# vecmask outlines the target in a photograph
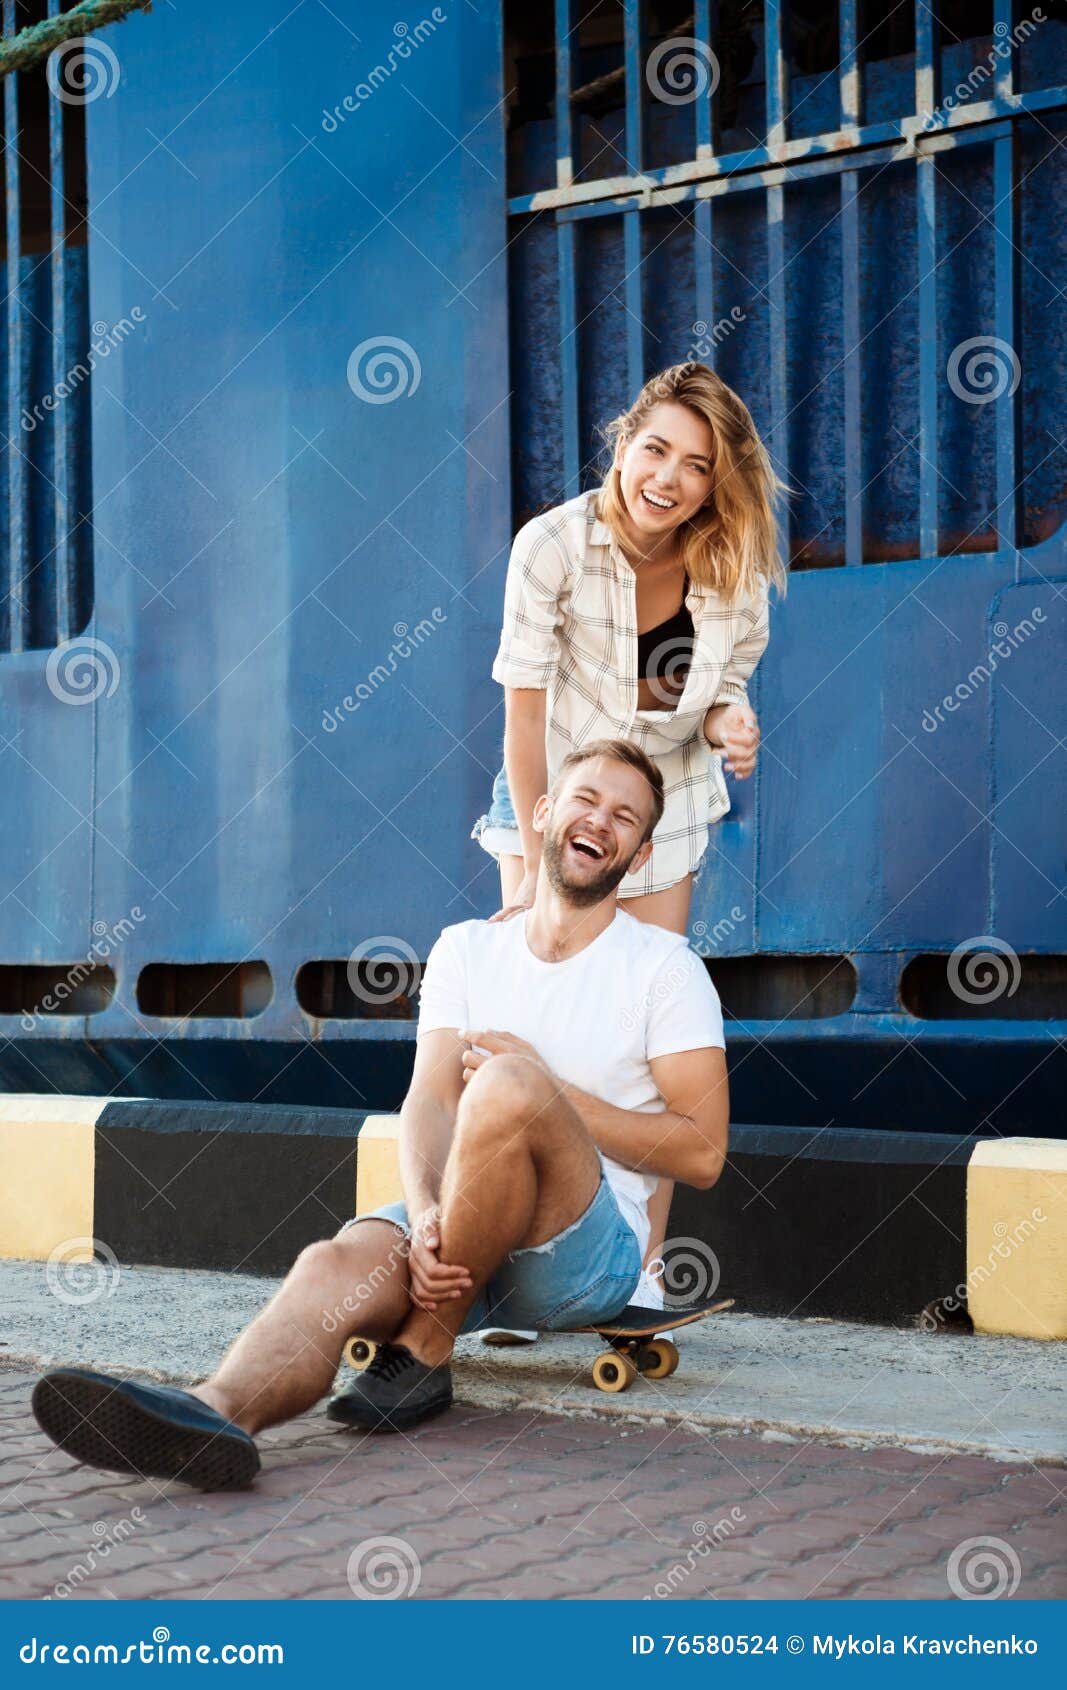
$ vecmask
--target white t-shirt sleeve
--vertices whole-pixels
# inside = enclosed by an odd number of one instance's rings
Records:
[[[442,1028],[457,1029],[465,1028],[468,1023],[468,1006],[466,950],[456,926],[444,928],[432,948],[423,973],[420,991],[417,1035]]]
[[[718,994],[702,961],[689,946],[678,947],[657,971],[648,994],[649,1004],[646,1026],[646,1056],[648,1060],[688,1050],[709,1047],[725,1048],[722,1011]]]

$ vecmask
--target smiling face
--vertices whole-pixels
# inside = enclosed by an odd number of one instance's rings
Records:
[[[637,770],[613,757],[597,756],[571,769],[553,797],[541,797],[534,811],[534,827],[544,833],[543,858],[551,886],[573,904],[590,907],[611,894],[631,868],[641,868],[651,851],[651,843],[643,840],[654,813],[653,796],[645,777]]]
[[[629,444],[618,443],[614,465],[619,469],[622,500],[635,536],[643,545],[662,539],[712,501],[713,438],[710,424],[687,406],[674,401],[663,401],[648,412]]]

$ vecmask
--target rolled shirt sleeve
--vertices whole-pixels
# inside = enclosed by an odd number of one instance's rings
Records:
[[[737,610],[746,631],[734,642],[730,657],[723,670],[713,706],[748,702],[747,681],[760,659],[768,643],[769,631],[768,584],[764,577],[758,598],[750,599]]]
[[[492,678],[504,686],[545,690],[551,686],[560,660],[559,629],[564,620],[569,578],[569,562],[555,535],[535,518],[520,530],[513,543],[506,580],[503,624],[500,643],[492,668]]]

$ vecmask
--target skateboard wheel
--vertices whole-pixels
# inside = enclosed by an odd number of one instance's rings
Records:
[[[668,1377],[675,1371],[679,1363],[679,1353],[675,1344],[669,1339],[659,1338],[643,1346],[639,1355],[639,1365],[642,1373],[648,1378],[656,1380]]]
[[[637,1376],[637,1368],[631,1357],[625,1352],[612,1349],[600,1355],[593,1365],[592,1374],[594,1383],[600,1390],[611,1393],[617,1393],[627,1389]]]
[[[353,1369],[357,1371],[363,1371],[369,1366],[377,1351],[378,1346],[376,1342],[358,1337],[354,1337],[347,1341],[344,1352],[344,1360]]]

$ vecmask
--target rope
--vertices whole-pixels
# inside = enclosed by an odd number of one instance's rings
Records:
[[[69,11],[28,26],[13,37],[0,40],[0,78],[14,71],[28,69],[70,38],[82,37],[111,23],[123,21],[132,11],[147,11],[151,9],[151,0],[83,0]]]

